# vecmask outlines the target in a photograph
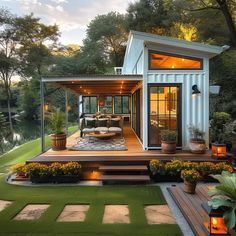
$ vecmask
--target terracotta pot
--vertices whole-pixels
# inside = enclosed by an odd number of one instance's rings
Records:
[[[192,153],[199,154],[203,154],[205,153],[207,148],[206,149],[206,145],[205,140],[199,140],[191,139],[190,142],[190,146],[189,146]]]
[[[162,152],[166,154],[174,154],[176,151],[176,141],[161,141],[161,144]]]
[[[52,134],[51,136],[51,140],[52,150],[56,151],[61,150],[65,150],[66,148],[66,134]]]
[[[183,187],[184,192],[191,194],[195,194],[195,191],[197,182],[189,182],[184,180],[184,189]]]

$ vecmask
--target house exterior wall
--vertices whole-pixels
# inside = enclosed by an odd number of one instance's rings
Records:
[[[148,50],[153,50],[153,48],[144,47],[144,57],[143,90],[143,99],[144,109],[143,115],[144,139],[143,141],[144,149],[151,149],[148,145],[148,88],[148,84],[169,84],[181,84],[181,103],[182,115],[181,119],[182,135],[182,149],[189,149],[189,143],[190,135],[189,137],[188,127],[192,125],[201,129],[205,132],[206,144],[209,140],[209,60],[206,58],[199,57],[203,59],[203,70],[149,70],[148,63]],[[197,96],[192,96],[192,86],[196,84],[197,85],[199,90],[200,90],[201,94]],[[173,52],[182,55],[188,56],[188,54],[177,51]],[[169,51],[165,49],[165,52],[173,53],[172,50]]]

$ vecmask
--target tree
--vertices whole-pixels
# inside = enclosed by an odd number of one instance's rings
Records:
[[[17,17],[16,22],[19,34],[20,42],[22,46],[20,51],[22,59],[25,65],[24,72],[27,76],[29,71],[29,75],[32,76],[32,73],[36,73],[40,77],[42,73],[42,67],[46,65],[47,67],[52,61],[52,57],[51,59],[52,54],[51,52],[53,47],[55,47],[59,34],[58,25],[45,25],[40,22],[40,18],[36,18],[32,14],[22,17]]]
[[[187,1],[190,5],[188,10],[191,11],[198,11],[211,10],[220,11],[223,15],[228,28],[232,46],[236,47],[236,23],[234,18],[233,17],[234,13],[235,15],[236,7],[236,2],[233,0],[200,0],[202,1],[196,0],[187,0]]]
[[[13,133],[13,129],[11,111],[11,106],[10,102],[11,96],[11,90],[12,76],[16,74],[19,70],[20,67],[19,52],[18,46],[19,42],[19,38],[17,34],[17,29],[15,19],[8,11],[1,9],[0,10],[0,76],[1,82],[5,90],[5,91],[7,98],[8,116],[10,129],[11,133]]]
[[[3,154],[4,150],[4,147],[3,149],[4,143],[6,140],[7,135],[8,137],[9,132],[8,127],[8,123],[7,125],[6,119],[2,113],[0,111],[0,128],[1,126],[0,133],[0,150]]]
[[[105,15],[99,15],[92,20],[88,26],[87,31],[87,37],[85,43],[89,49],[94,44],[98,43],[99,46],[103,46],[104,52],[104,56],[111,61],[114,66],[120,66],[123,62],[123,57],[128,34],[125,27],[125,17],[121,14],[115,12],[111,12]],[[87,48],[84,48],[84,52],[85,50]]]

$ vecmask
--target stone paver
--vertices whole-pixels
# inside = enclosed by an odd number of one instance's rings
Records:
[[[84,222],[86,217],[86,214],[89,209],[90,206],[88,205],[66,205],[63,210],[59,216],[57,220],[59,222]]]
[[[13,203],[11,201],[1,200],[0,201],[0,212],[10,205]]]
[[[18,213],[14,219],[15,220],[38,220],[41,216],[46,210],[50,205],[46,204],[28,204],[23,210]]]
[[[149,205],[145,207],[144,206],[145,213],[147,220],[148,224],[176,224],[175,218],[174,218],[168,205]]]
[[[123,223],[127,223],[126,224],[130,223],[129,212],[129,210],[128,205],[106,205],[103,217],[103,224]]]

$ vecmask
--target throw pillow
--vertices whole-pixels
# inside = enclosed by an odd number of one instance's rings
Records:
[[[110,128],[111,127],[120,127],[120,122],[121,121],[112,119],[111,122]]]
[[[94,128],[95,126],[95,119],[90,119],[92,118],[88,119],[85,119],[85,124],[86,128]]]
[[[107,127],[107,121],[109,120],[105,119],[98,119],[97,123],[97,127]]]

